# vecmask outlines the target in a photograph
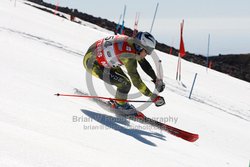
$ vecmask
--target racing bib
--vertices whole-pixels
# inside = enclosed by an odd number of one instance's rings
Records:
[[[115,35],[117,36],[111,36],[104,39],[98,40],[96,43],[96,48],[97,56],[96,58],[99,64],[107,68],[110,68],[120,66],[124,64],[119,60],[119,56],[123,53],[127,52],[130,53],[135,53],[135,51],[130,47],[126,41],[127,37],[124,37],[123,35],[124,41],[122,42],[117,43],[116,40],[122,36]]]

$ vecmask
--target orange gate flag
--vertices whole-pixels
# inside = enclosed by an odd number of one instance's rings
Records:
[[[183,34],[184,20],[183,20],[181,24],[181,31],[180,40],[180,44],[179,53],[180,57],[184,57],[186,53],[185,54],[185,50],[183,38]]]

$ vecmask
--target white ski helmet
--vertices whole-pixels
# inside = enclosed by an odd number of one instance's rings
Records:
[[[155,48],[156,46],[156,41],[155,39],[150,33],[146,32],[138,32],[135,37],[136,38],[139,40],[142,46],[135,44],[135,47],[138,52],[139,52],[143,49],[145,49],[147,53],[148,54],[150,55]]]

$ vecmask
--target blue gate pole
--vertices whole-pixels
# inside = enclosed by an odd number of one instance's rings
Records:
[[[189,99],[191,99],[192,92],[194,87],[195,82],[196,80],[197,74],[196,72],[194,78],[193,82],[189,96]]]

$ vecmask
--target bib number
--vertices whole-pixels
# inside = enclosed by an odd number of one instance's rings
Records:
[[[103,42],[103,49],[104,55],[106,59],[109,66],[114,67],[120,66],[122,65],[119,61],[114,51],[115,50],[114,48],[113,41],[115,37],[114,36],[110,36],[110,37],[105,38]]]

